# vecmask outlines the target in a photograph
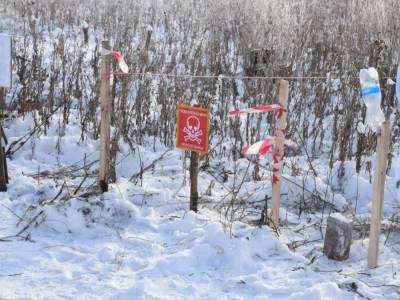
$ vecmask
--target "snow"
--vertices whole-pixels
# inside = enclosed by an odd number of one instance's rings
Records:
[[[95,232],[61,237],[55,234],[35,237],[41,241],[34,243],[19,242],[4,245],[2,253],[13,252],[12,257],[1,255],[2,263],[2,270],[7,269],[10,276],[1,278],[2,298],[26,297],[38,299],[47,298],[76,298],[159,299],[173,299],[189,297],[194,300],[206,297],[227,299],[231,298],[261,299],[266,295],[272,299],[284,299],[292,293],[303,293],[304,285],[310,286],[310,293],[306,290],[304,298],[311,293],[324,295],[319,282],[324,280],[324,276],[315,274],[310,270],[292,272],[293,266],[304,266],[304,258],[291,254],[268,230],[255,230],[246,226],[235,228],[234,233],[236,237],[232,239],[227,238],[220,223],[198,217],[191,213],[183,217],[170,219],[151,213],[143,217],[146,221],[134,225],[117,234],[107,230],[96,228]],[[337,289],[335,295],[345,295],[349,293]],[[310,279],[304,280],[304,271],[310,275]],[[25,289],[28,283],[31,289]]]
[[[330,215],[332,216],[330,217],[332,217],[344,223],[351,223],[352,221],[350,219],[339,213],[334,213]]]
[[[81,24],[81,27],[84,29],[88,29],[89,27],[89,25],[84,19]]]
[[[372,288],[363,281],[364,277],[373,285],[398,283],[398,256],[382,243],[382,265],[375,271],[366,270],[367,245],[365,240],[356,240],[351,251],[349,261],[335,262],[323,257],[319,251],[322,241],[292,250],[286,245],[305,235],[312,241],[319,235],[319,230],[307,226],[307,219],[300,219],[283,206],[280,217],[288,222],[297,221],[294,227],[283,227],[279,238],[268,226],[256,227],[235,220],[230,224],[221,221],[221,216],[204,204],[198,214],[188,211],[188,186],[182,183],[187,175],[182,170],[181,151],[170,150],[158,142],[153,146],[139,146],[134,154],[126,147],[121,147],[117,169],[119,180],[111,185],[109,192],[88,198],[71,196],[67,203],[51,203],[58,193],[63,181],[67,185],[70,195],[82,178],[68,176],[71,165],[83,166],[86,154],[87,173],[94,174],[82,185],[88,188],[96,182],[96,168],[89,164],[98,158],[97,140],[79,141],[78,125],[73,114],[61,140],[61,151],[54,151],[59,140],[56,122],[52,122],[47,135],[36,138],[34,144],[25,144],[9,161],[11,180],[8,191],[1,194],[0,216],[3,221],[0,230],[0,237],[13,236],[25,226],[28,219],[43,210],[35,225],[17,238],[7,238],[8,242],[0,242],[0,297],[7,299],[194,299],[359,299],[359,295],[347,287],[355,281],[360,293],[374,299],[397,299],[398,295],[394,287]],[[7,124],[6,132],[11,143],[33,126],[32,117],[24,120],[17,118]],[[145,166],[164,155],[162,159],[136,183],[128,180],[139,168],[137,156],[140,151]],[[208,188],[211,178],[205,173],[201,173],[199,181],[201,195]],[[218,199],[224,194],[224,189],[215,182],[211,198]],[[38,171],[46,170],[55,176],[37,176]],[[256,190],[259,185],[249,182],[245,190]],[[312,261],[310,253],[320,257]],[[15,227],[21,217],[20,226]],[[360,274],[369,273],[369,277]]]

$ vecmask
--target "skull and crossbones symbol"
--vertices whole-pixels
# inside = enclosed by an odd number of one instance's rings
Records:
[[[199,145],[201,142],[201,138],[200,138],[203,134],[202,130],[200,128],[200,121],[197,117],[193,116],[189,116],[186,121],[186,125],[183,130],[183,132],[187,134],[184,137],[185,142],[190,141],[194,141],[198,143]]]

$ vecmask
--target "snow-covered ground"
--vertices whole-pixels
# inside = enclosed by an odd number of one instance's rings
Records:
[[[223,4],[207,17],[206,7],[202,2],[126,1],[135,5],[120,5],[123,1],[85,1],[75,10],[64,10],[71,2],[38,1],[1,1],[0,31],[14,36],[13,87],[5,98],[9,107],[7,118],[3,121],[12,154],[8,160],[10,180],[8,191],[0,194],[0,299],[325,299],[400,299],[400,238],[399,231],[400,201],[394,173],[400,174],[398,140],[394,143],[392,167],[386,181],[379,263],[378,269],[367,269],[368,233],[375,159],[363,153],[361,170],[357,175],[355,161],[334,162],[343,136],[333,143],[334,126],[350,125],[359,129],[363,117],[360,109],[349,124],[344,117],[355,102],[348,106],[346,89],[353,91],[354,87],[338,79],[318,82],[291,81],[289,112],[290,137],[302,145],[298,153],[288,153],[283,170],[280,228],[277,232],[259,222],[265,201],[271,194],[270,156],[260,157],[258,176],[254,176],[253,158],[233,158],[242,142],[253,140],[255,126],[259,126],[260,137],[271,132],[266,118],[242,118],[237,124],[229,123],[226,114],[231,109],[265,104],[273,99],[274,84],[254,84],[238,79],[226,86],[222,76],[214,82],[181,82],[149,77],[139,85],[139,78],[127,83],[125,92],[120,81],[115,88],[122,103],[122,91],[127,93],[125,109],[131,123],[128,129],[121,125],[112,128],[112,133],[124,130],[130,141],[119,140],[116,167],[117,180],[106,194],[97,191],[98,140],[93,137],[100,109],[96,100],[100,42],[108,36],[124,55],[132,73],[146,71],[176,74],[247,74],[246,55],[250,48],[274,45],[272,52],[267,49],[268,61],[276,61],[268,72],[284,63],[274,53],[286,52],[292,62],[292,74],[324,74],[358,67],[367,61],[356,61],[351,54],[337,65],[330,60],[338,55],[335,47],[326,55],[313,54],[319,34],[309,34],[309,43],[304,40],[314,17],[328,16],[325,26],[333,27],[319,32],[328,32],[333,44],[357,55],[359,44],[373,41],[376,37],[359,31],[354,48],[349,47],[346,39],[335,41],[343,32],[342,26],[335,27],[334,13],[317,14],[296,2],[258,1],[269,12],[256,16],[257,1],[221,16]],[[213,117],[209,165],[203,168],[204,158],[200,162],[199,186],[200,208],[197,214],[189,211],[189,163],[182,151],[167,147],[152,136],[144,136],[140,145],[134,143],[138,132],[153,133],[165,124],[171,133],[163,140],[172,144],[175,104],[211,98],[209,106]],[[338,211],[354,222],[353,241],[349,259],[340,262],[327,259],[322,253],[327,216]],[[366,15],[355,19],[368,31],[381,32],[389,41],[393,17],[377,22],[383,28],[370,30],[375,23]],[[275,28],[283,28],[286,38],[259,38],[265,28],[281,37]],[[365,10],[381,16],[387,6],[382,4],[364,5]],[[34,130],[45,114],[62,104],[55,115]],[[314,16],[300,21],[292,13],[304,9]],[[224,25],[214,28],[214,19],[233,24],[231,35]],[[88,44],[83,42],[82,25],[90,27]],[[354,142],[345,157],[350,157],[359,149]],[[390,66],[398,58],[397,54],[385,62]],[[148,107],[142,111],[136,101],[142,101]],[[350,137],[355,141],[359,137],[352,128]],[[316,60],[324,67],[311,66]],[[168,122],[159,122],[163,113]],[[324,93],[319,92],[320,85],[325,85]],[[304,1],[318,6],[319,1]],[[333,167],[328,165],[332,153]],[[287,51],[291,46],[298,54]]]
[[[278,237],[269,227],[255,227],[239,221],[227,222],[222,210],[213,209],[225,201],[230,180],[224,185],[206,172],[201,172],[199,181],[202,206],[198,214],[188,211],[188,174],[183,171],[182,152],[174,149],[169,149],[150,138],[133,152],[121,141],[121,151],[117,164],[117,182],[110,185],[110,191],[101,195],[95,192],[98,149],[96,140],[79,141],[78,123],[72,113],[68,127],[60,134],[56,117],[46,135],[34,136],[8,161],[11,180],[7,192],[0,194],[0,299],[7,299],[363,299],[399,299],[400,292],[399,271],[400,252],[397,236],[393,233],[385,244],[386,235],[382,235],[380,265],[376,270],[368,270],[366,266],[368,238],[355,236],[349,259],[343,262],[331,261],[322,255],[324,227],[316,226],[322,217],[320,213],[296,215],[290,203],[301,190],[294,184],[285,184],[281,218],[284,224]],[[356,191],[358,202],[357,218],[362,218],[368,214],[371,186],[366,177],[351,173],[353,166],[349,163],[344,196],[329,190],[327,199],[339,207],[351,206]],[[9,120],[6,125],[6,133],[11,143],[21,137],[33,127],[32,117]],[[270,192],[270,178],[263,182],[246,182],[239,193],[252,199],[261,199]],[[395,181],[389,175],[384,214],[388,216],[395,211],[396,201],[392,193]],[[130,177],[139,171],[139,153],[144,167],[156,162],[140,176]],[[291,176],[287,167],[284,175],[294,182],[301,177]],[[328,189],[321,174],[319,184],[321,190]],[[324,174],[323,164],[316,163],[316,172]]]

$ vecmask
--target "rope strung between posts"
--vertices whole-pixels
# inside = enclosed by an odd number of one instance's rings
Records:
[[[101,48],[101,56],[112,55],[115,61],[118,65],[121,71],[112,71],[108,73],[101,74],[101,80],[112,80],[114,76],[146,77],[147,78],[161,77],[170,78],[197,79],[229,80],[335,80],[355,78],[358,80],[358,76],[343,76],[331,75],[329,72],[325,75],[303,76],[239,76],[238,74],[232,75],[227,75],[223,74],[217,75],[204,75],[182,74],[171,73],[137,72],[129,72],[129,68],[124,59],[122,53],[118,51]],[[383,79],[395,79],[395,77],[383,77]]]
[[[225,80],[288,80],[340,80],[342,79],[357,78],[358,81],[358,76],[336,76],[334,77],[329,75],[309,76],[254,76],[222,75],[199,75],[185,74],[165,73],[143,72],[131,72],[127,73],[121,72],[110,72],[112,73],[102,75],[102,79],[108,79],[112,76],[118,76],[141,77],[152,78],[157,77],[172,78],[195,79],[202,79]],[[395,79],[395,77],[381,77],[384,79]]]

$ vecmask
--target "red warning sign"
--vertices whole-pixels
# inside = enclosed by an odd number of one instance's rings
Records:
[[[197,152],[202,153],[208,153],[208,142],[209,120],[209,113],[207,109],[201,108],[182,105],[178,105],[177,108],[177,124],[176,147],[185,150]]]

